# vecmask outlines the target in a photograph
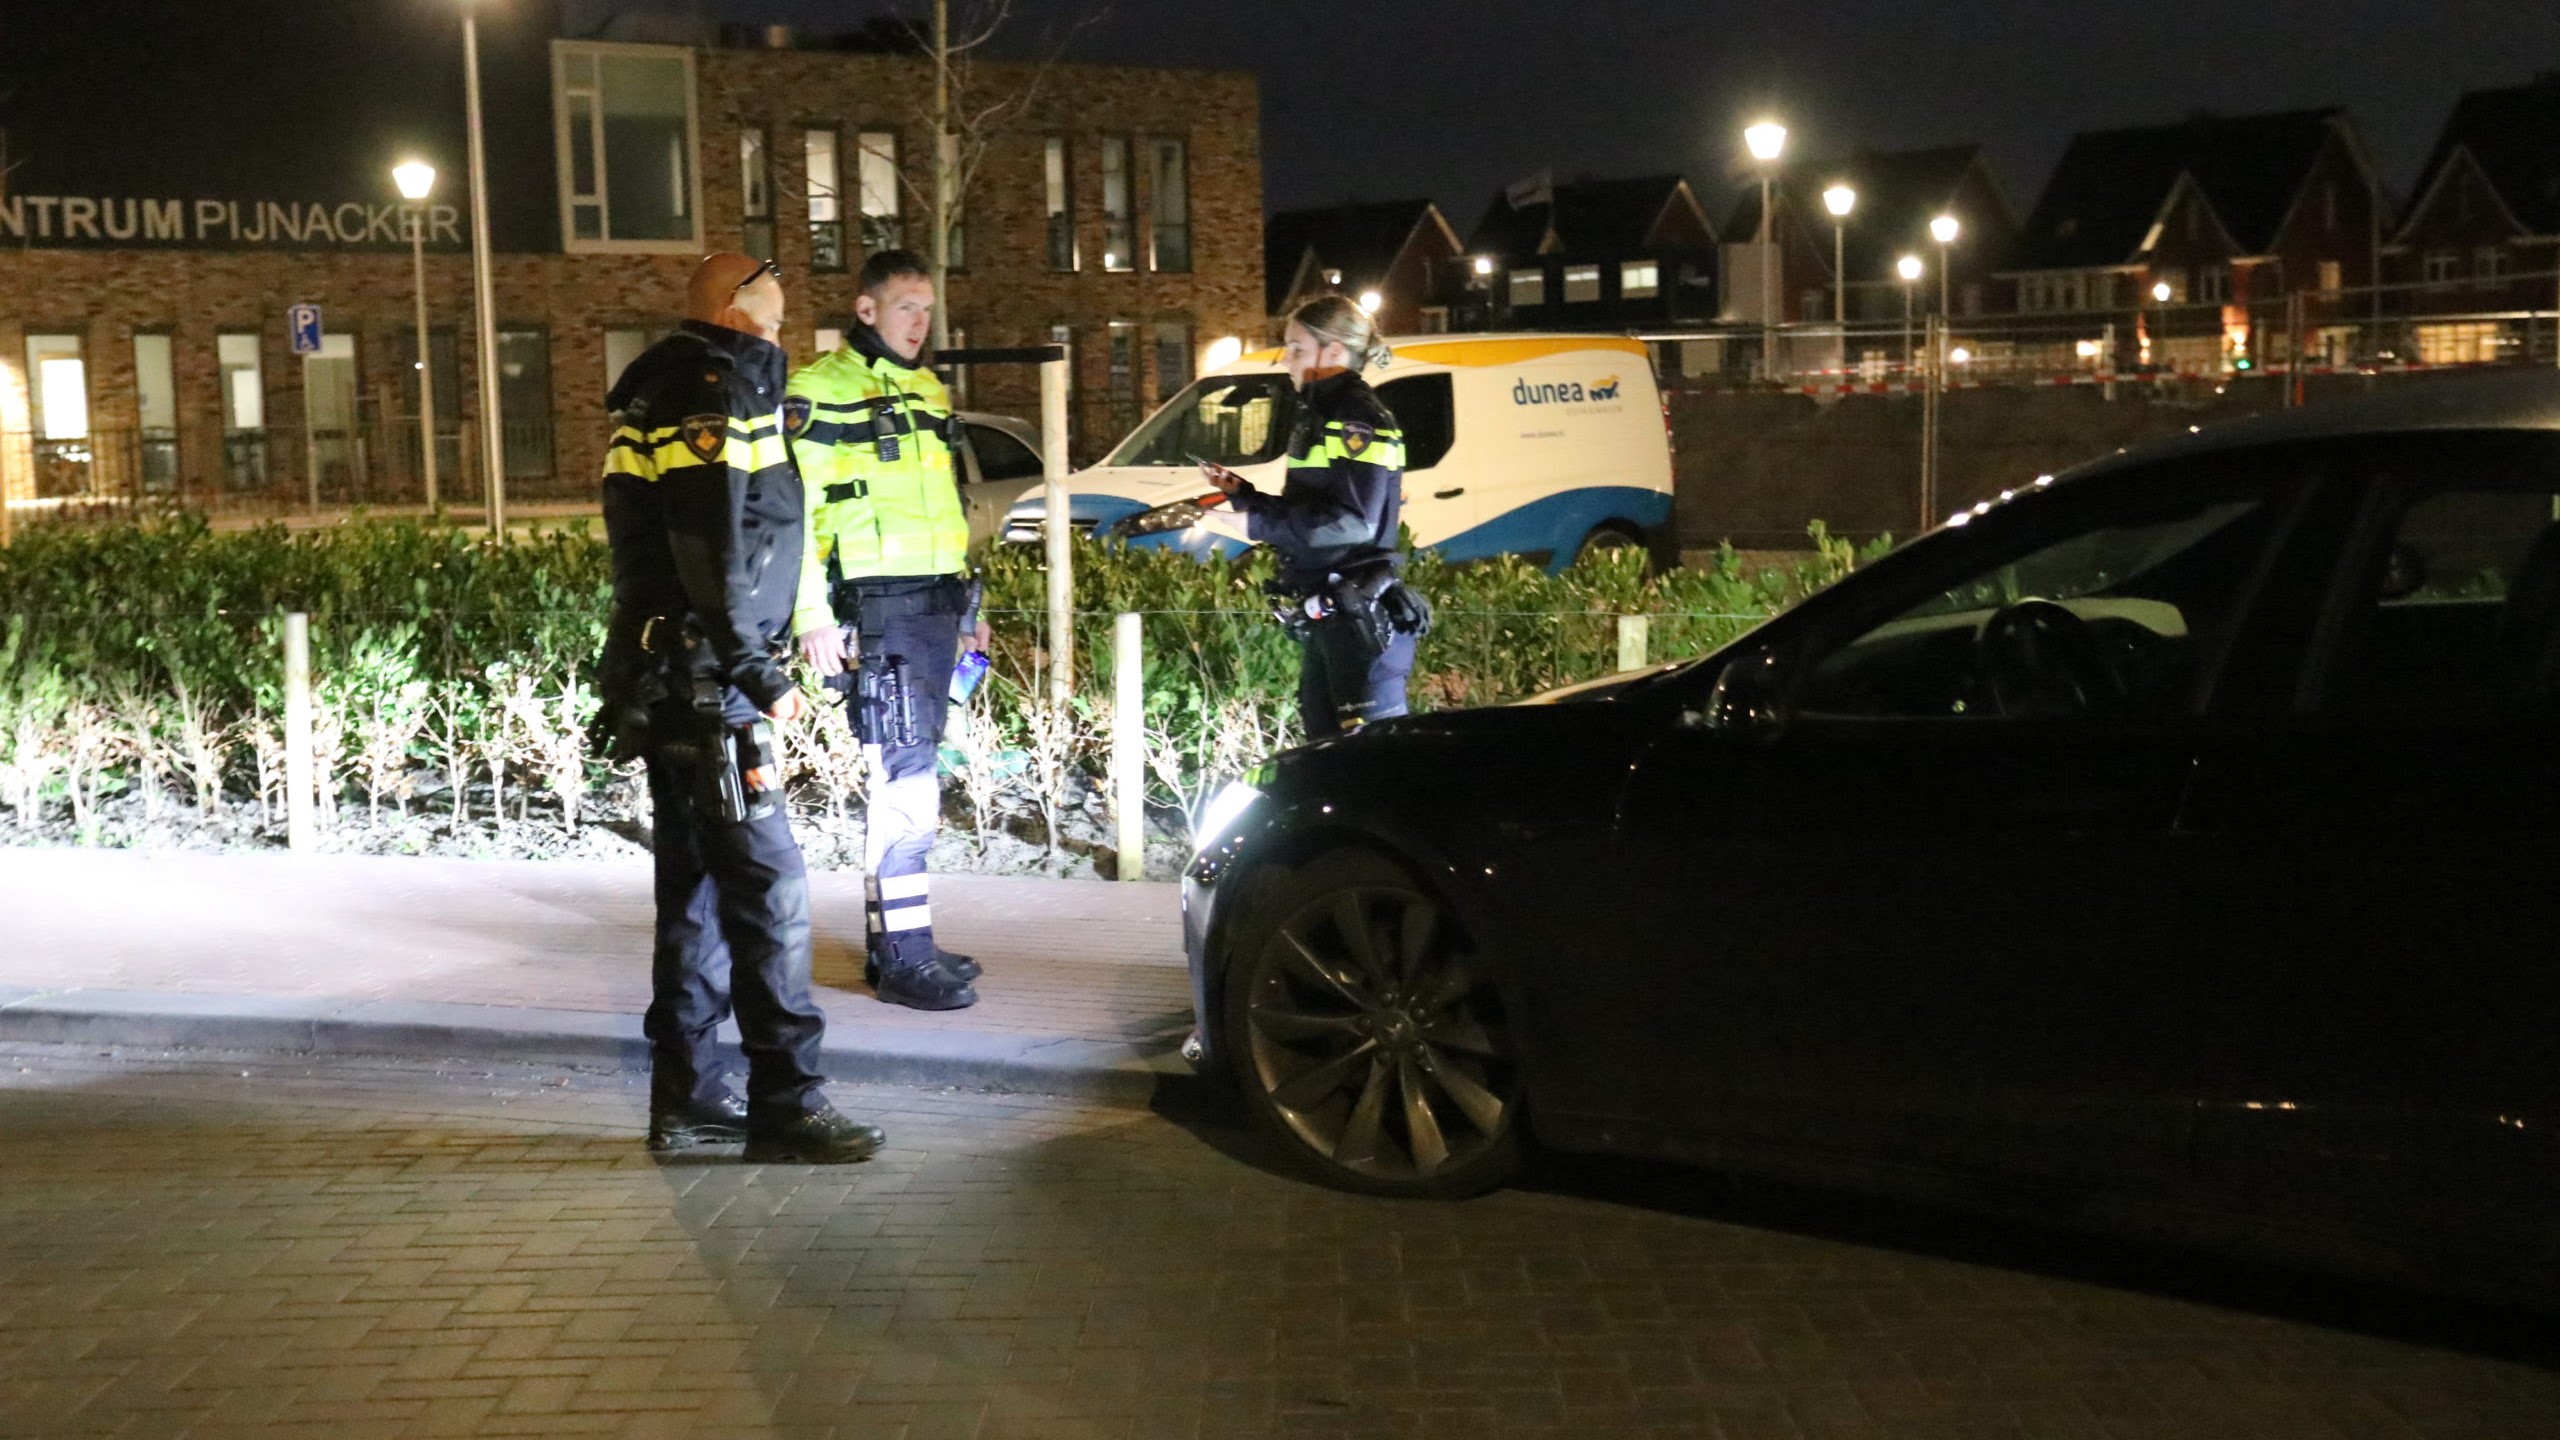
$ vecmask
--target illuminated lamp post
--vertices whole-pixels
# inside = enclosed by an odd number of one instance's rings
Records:
[[[1930,221],[1930,233],[1940,250],[1940,316],[1951,317],[1949,297],[1950,271],[1950,248],[1960,234],[1960,224],[1952,214],[1941,214]]]
[[[1904,358],[1906,372],[1910,369],[1913,359],[1913,327],[1916,285],[1924,273],[1924,262],[1915,254],[1905,254],[1897,261],[1896,272],[1901,282],[1905,297]]]
[[[1822,193],[1825,206],[1834,219],[1835,239],[1835,325],[1843,332],[1845,353],[1845,222],[1855,206],[1858,193],[1846,183],[1835,183]]]
[[[438,505],[438,478],[432,359],[423,260],[423,239],[428,219],[427,202],[437,177],[433,166],[415,158],[395,166],[392,173],[398,192],[411,203],[410,236],[412,241],[415,300],[415,328],[421,468],[424,501],[432,512]]]
[[[1764,120],[1747,127],[1744,134],[1747,149],[1760,170],[1759,246],[1761,253],[1760,307],[1763,313],[1762,378],[1776,378],[1775,334],[1776,330],[1774,230],[1772,215],[1772,181],[1775,164],[1783,153],[1788,129],[1773,120]]]

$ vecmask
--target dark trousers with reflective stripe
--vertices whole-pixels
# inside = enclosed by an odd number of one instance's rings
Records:
[[[885,967],[921,966],[934,956],[927,860],[941,822],[937,762],[966,596],[966,583],[955,577],[850,581],[836,587],[833,598],[838,616],[857,626],[859,649],[852,723],[869,762],[865,850],[870,949]],[[905,705],[894,714],[882,682],[893,666],[904,682]]]
[[[1298,701],[1303,726],[1310,740],[1338,735],[1367,721],[1407,714],[1407,683],[1415,658],[1417,637],[1410,633],[1395,633],[1383,653],[1370,653],[1352,622],[1336,617],[1309,623],[1304,637]]]
[[[654,815],[656,938],[653,955],[653,998],[643,1025],[651,1046],[653,1103],[662,1108],[716,1097],[726,1083],[714,1036],[734,1007],[749,1068],[747,1098],[752,1112],[780,1116],[820,1104],[819,1048],[825,1020],[812,999],[810,906],[805,866],[782,806],[766,817],[733,824],[698,809],[692,756],[654,747],[645,762]]]

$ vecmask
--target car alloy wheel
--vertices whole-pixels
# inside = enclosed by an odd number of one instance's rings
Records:
[[[1516,1077],[1497,991],[1440,905],[1399,879],[1335,886],[1301,899],[1243,955],[1233,997],[1240,1068],[1254,1097],[1328,1180],[1375,1192],[1446,1195],[1472,1193],[1498,1183],[1516,1163]]]

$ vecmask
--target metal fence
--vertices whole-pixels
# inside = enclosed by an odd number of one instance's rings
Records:
[[[75,437],[0,430],[0,492],[18,521],[49,516],[105,516],[136,509],[178,507],[213,514],[281,515],[310,510],[480,508],[487,503],[477,425],[440,425],[432,494],[415,417],[397,416],[338,428],[232,430],[213,437],[144,428],[92,428]],[[552,425],[541,422],[501,427],[509,497],[531,499],[589,498],[593,477],[562,478],[556,463]]]
[[[2216,380],[2245,375],[2379,375],[2485,367],[2560,366],[2560,274],[2497,277],[2494,283],[2450,281],[2297,293],[2270,302],[2158,301],[2108,310],[1955,316],[1945,322],[1945,389]],[[1721,326],[1650,335],[1664,380],[1693,387],[1763,386],[1821,395],[1916,391],[1925,385],[1931,357],[1928,314],[1916,312],[1909,320]],[[2550,296],[2536,305],[2493,304],[2530,293]]]

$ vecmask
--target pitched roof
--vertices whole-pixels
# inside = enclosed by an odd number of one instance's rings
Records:
[[[1504,194],[1495,195],[1467,241],[1469,251],[1510,256],[1535,255],[1551,225],[1564,249],[1578,252],[1601,251],[1633,253],[1644,248],[1664,210],[1685,187],[1684,177],[1669,173],[1605,180],[1586,180],[1552,186],[1553,201],[1514,209]]]
[[[1893,255],[1929,245],[1928,222],[1948,209],[1974,168],[1985,163],[1978,145],[1958,145],[1887,153],[1861,149],[1839,159],[1792,165],[1781,181],[1792,213],[1829,240],[1822,192],[1838,181],[1849,184],[1858,194],[1844,236],[1848,268],[1853,275],[1880,274]],[[1759,192],[1756,184],[1743,187],[1724,234],[1755,237],[1759,224]],[[2002,197],[1997,217],[1963,217],[1975,231],[1994,220],[2004,233],[2014,219]],[[1995,180],[1991,188],[1996,199],[2001,194]]]
[[[2080,268],[2131,262],[2181,174],[2191,175],[2224,225],[2246,254],[2268,249],[2320,151],[2344,120],[2343,111],[2336,107],[2230,118],[2200,116],[2165,125],[2076,134],[2021,233],[2016,269]]]
[[[1382,281],[1416,228],[1426,223],[1442,224],[1432,203],[1424,198],[1383,202],[1358,202],[1273,214],[1265,227],[1265,272],[1268,312],[1276,314],[1291,297],[1290,291],[1303,260],[1311,250],[1320,265],[1343,272],[1343,288],[1354,293]]]
[[[2520,222],[2536,235],[2560,234],[2560,72],[2547,72],[2526,83],[2509,87],[2468,92],[2456,104],[2421,175],[2419,194],[2424,195],[2434,184],[2456,147],[2467,149]]]

